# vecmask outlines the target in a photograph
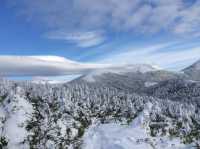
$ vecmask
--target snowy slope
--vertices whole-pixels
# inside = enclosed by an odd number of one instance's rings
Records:
[[[200,60],[190,66],[182,70],[184,73],[188,75],[191,80],[193,80],[200,81]]]
[[[17,87],[15,91],[15,94],[11,89],[10,92],[11,92],[4,100],[3,105],[2,103],[0,107],[1,111],[1,119],[4,119],[4,121],[0,121],[4,123],[2,123],[1,130],[2,130],[0,136],[2,136],[2,135],[6,137],[8,143],[7,146],[10,149],[24,149],[29,148],[28,144],[24,142],[27,138],[28,133],[25,128],[26,126],[25,124],[28,119],[30,118],[33,111],[32,106],[25,98],[24,94],[20,87]]]
[[[107,124],[97,125],[91,126],[85,134],[84,139],[83,149],[155,149],[194,149],[196,148],[192,146],[194,145],[187,145],[183,144],[179,138],[175,138],[171,139],[170,137],[152,137],[148,134],[147,133],[144,128],[143,129],[140,125],[134,126],[135,125],[125,126],[113,123],[109,123],[111,124]]]
[[[184,144],[182,140],[180,138],[167,135],[154,136],[150,135],[150,131],[147,126],[150,121],[151,117],[150,118],[151,114],[155,112],[156,109],[159,114],[160,107],[158,105],[156,106],[151,103],[147,103],[143,111],[128,125],[121,125],[118,123],[99,124],[99,123],[93,125],[89,127],[89,128],[86,132],[83,138],[83,149],[162,149],[196,149],[196,148],[195,144]]]

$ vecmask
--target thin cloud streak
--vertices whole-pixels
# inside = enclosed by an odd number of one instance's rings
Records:
[[[98,61],[104,63],[112,63],[113,65],[120,64],[147,64],[156,65],[162,68],[168,69],[171,70],[180,70],[196,61],[200,59],[200,47],[197,46],[195,47],[182,50],[178,49],[170,51],[167,50],[167,47],[170,47],[170,44],[160,44],[152,46],[146,47],[142,49],[134,50],[134,48],[130,47],[128,52],[123,52],[113,55],[111,55],[103,60]],[[177,43],[171,43],[171,45],[174,49]],[[164,51],[162,50],[165,49]]]
[[[69,43],[75,44],[77,46],[82,48],[86,48],[99,45],[103,43],[105,40],[105,38],[102,32],[95,31],[85,32],[77,32],[67,33],[64,31],[55,31],[57,32],[52,32],[47,34],[47,37],[50,39],[64,40],[68,42]]]

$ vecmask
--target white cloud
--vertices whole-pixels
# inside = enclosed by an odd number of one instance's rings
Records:
[[[75,44],[79,47],[85,48],[89,47],[96,46],[103,43],[105,40],[104,36],[102,32],[93,31],[92,33],[92,31],[88,32],[78,32],[70,33],[62,32],[58,31],[60,32],[54,32],[47,34],[48,38],[52,39],[56,39],[65,40],[70,43],[74,43]]]
[[[138,49],[133,48],[129,46],[129,51],[118,53],[120,54],[111,55],[100,62],[116,64],[133,64],[137,63],[144,64],[142,63],[156,65],[162,68],[173,70],[180,70],[196,61],[200,59],[200,47],[196,46],[191,48],[184,49],[179,49],[178,45],[182,45],[185,43],[170,43],[168,44],[160,44],[142,48]],[[174,47],[172,48],[176,47],[176,50],[170,50],[169,52],[168,47]]]
[[[179,22],[178,20],[176,26],[175,24],[174,32],[178,34],[185,34],[189,33],[193,35],[194,36],[199,36],[200,34],[200,28],[199,30],[200,22],[200,1],[197,1],[194,5],[186,9],[182,9],[184,10],[180,11],[179,16],[180,17]]]
[[[16,2],[14,1],[8,0],[14,7],[12,8],[17,8],[24,17],[28,20],[34,22],[38,22],[46,26],[51,30],[63,30],[68,33],[75,30],[92,31],[100,30],[127,31],[143,33],[149,33],[162,31],[169,32],[180,35],[184,34],[188,34],[192,35],[199,36],[200,32],[199,25],[200,27],[200,1],[198,0],[193,1],[179,0],[125,0],[121,1],[117,0],[56,0],[52,2],[51,0],[20,0]],[[100,41],[95,41],[86,42],[82,45],[80,42],[80,46],[85,46],[92,45]]]
[[[59,76],[77,74],[83,74],[95,69],[99,69],[107,67],[107,66],[108,65],[83,63],[72,61],[62,57],[52,56],[0,56],[0,76]]]

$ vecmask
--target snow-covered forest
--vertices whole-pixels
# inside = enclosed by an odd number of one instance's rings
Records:
[[[138,71],[122,73],[118,73],[110,72],[99,75],[90,75],[90,81],[87,76],[83,76],[68,83],[58,84],[51,84],[47,83],[39,84],[28,81],[11,81],[4,79],[0,79],[0,148],[3,149],[87,149],[131,149],[140,148],[138,149],[149,148],[155,149],[164,148],[171,149],[200,148],[200,83],[186,74],[180,73],[174,73],[161,70],[157,71],[140,72]]]

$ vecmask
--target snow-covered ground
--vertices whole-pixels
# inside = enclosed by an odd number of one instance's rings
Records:
[[[31,117],[32,111],[33,111],[32,106],[22,95],[21,97],[21,89],[17,87],[16,94],[15,96],[14,94],[10,102],[10,103],[5,105],[4,109],[0,106],[1,111],[0,112],[4,113],[4,115],[6,119],[3,132],[0,133],[0,135],[2,135],[1,133],[5,134],[6,137],[8,142],[8,149],[24,149],[28,148],[28,145],[25,143],[23,143],[26,138],[28,134],[28,133],[25,128],[26,125],[25,124],[27,120]]]
[[[162,137],[151,137],[147,132],[142,126],[141,122],[143,116],[141,115],[132,122],[129,126],[125,125],[115,124],[117,123],[101,124],[97,124],[93,125],[88,129],[83,138],[83,149],[196,149],[191,145],[186,145],[182,143],[181,143],[180,139],[176,138]]]
[[[153,86],[157,84],[157,82],[145,82],[145,87],[148,87]]]
[[[154,138],[149,136],[144,129],[138,126],[137,127],[127,126],[111,123],[112,124],[95,125],[90,127],[86,133],[84,137],[84,142],[83,149],[196,149],[191,146],[193,145],[186,145],[182,144],[178,138],[176,139],[172,139],[165,137],[156,137]]]

